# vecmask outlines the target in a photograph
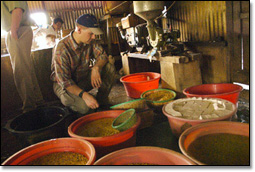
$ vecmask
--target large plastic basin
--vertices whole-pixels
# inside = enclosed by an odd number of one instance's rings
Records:
[[[137,121],[134,125],[133,127],[129,128],[129,129],[114,135],[102,137],[87,137],[81,136],[76,134],[77,129],[87,123],[100,119],[105,118],[115,118],[125,111],[126,110],[110,110],[106,111],[103,111],[90,114],[80,118],[73,122],[68,128],[68,133],[71,137],[78,138],[86,140],[90,142],[95,146],[97,158],[99,158],[107,154],[116,150],[125,148],[133,146],[135,146],[136,142],[136,131],[138,127],[140,124],[141,120],[139,116],[137,116]]]
[[[228,101],[228,102],[232,104],[233,110],[228,114],[224,116],[216,118],[199,120],[200,119],[188,119],[174,116],[168,112],[166,111],[167,106],[171,106],[172,105],[176,102],[178,101],[182,101],[189,100],[189,98],[184,98],[182,99],[178,99],[171,102],[163,106],[162,110],[164,115],[167,117],[172,133],[177,137],[178,137],[187,129],[191,127],[199,124],[202,123],[217,121],[229,121],[231,120],[233,115],[236,113],[237,109],[237,107],[232,102]],[[219,100],[223,100],[221,99],[216,99]]]
[[[235,84],[227,83],[218,83],[216,84],[204,84],[190,87],[183,90],[183,93],[188,97],[203,97],[203,98],[207,97],[214,98],[219,98],[227,100],[232,102],[235,104],[237,104],[240,92],[244,89],[240,86]]]
[[[36,159],[49,154],[51,153],[62,152],[70,152],[79,153],[85,156],[88,160],[87,164],[85,165],[92,165],[94,162],[96,158],[95,150],[92,144],[87,141],[81,139],[73,138],[60,138],[56,139],[53,139],[45,141],[32,145],[21,150],[16,153],[3,162],[2,165],[26,165],[30,162]]]
[[[212,165],[210,164],[206,164],[202,162],[190,154],[189,149],[188,149],[191,144],[199,138],[203,136],[211,135],[216,134],[231,134],[245,136],[249,137],[249,124],[237,122],[223,121],[216,121],[218,122],[203,123],[192,127],[188,129],[182,133],[179,139],[179,146],[182,153],[190,159],[199,165]],[[223,155],[218,154],[215,158],[222,156]],[[239,154],[235,154],[236,158],[241,158],[237,155]],[[231,144],[235,144],[235,141],[232,140]],[[197,151],[198,153],[202,150],[198,149]],[[227,165],[225,164],[216,164],[219,165]],[[221,152],[225,152],[224,150]],[[230,151],[230,148],[226,148],[229,149]]]
[[[149,72],[145,72],[141,73],[137,73],[124,76],[120,78],[120,80],[123,84],[127,95],[128,96],[132,98],[140,98],[140,95],[144,92],[148,90],[155,89],[157,89],[159,85],[159,81],[161,76],[159,73]]]
[[[135,147],[127,148],[113,152],[103,157],[95,162],[94,165],[130,165],[135,164],[140,165],[144,164],[145,165],[153,165],[151,164],[158,165],[195,165],[195,163],[190,160],[182,154],[169,149],[157,147],[146,146],[143,146],[139,147]]]
[[[65,108],[60,107],[56,106],[51,106],[47,107],[44,107],[40,108],[21,114],[10,120],[6,123],[5,127],[12,135],[16,136],[19,141],[20,144],[25,147],[42,141],[51,139],[56,138],[64,137],[68,136],[67,131],[66,121],[70,114],[68,110]]]

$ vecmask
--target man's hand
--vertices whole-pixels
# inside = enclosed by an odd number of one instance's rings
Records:
[[[82,98],[85,102],[89,108],[94,109],[98,108],[99,106],[98,102],[97,101],[93,96],[86,92],[84,92],[82,96]],[[82,90],[81,88],[80,88],[76,85],[72,85],[68,87],[67,86],[66,90],[73,94],[78,96],[79,94]]]
[[[93,96],[86,92],[84,92],[82,98],[84,100],[88,107],[92,108],[90,109],[95,109],[99,107],[99,105],[97,101]]]
[[[11,29],[11,37],[16,40],[18,40],[18,36],[17,31],[12,31]]]
[[[102,82],[99,69],[97,66],[95,66],[92,68],[91,75],[91,84],[93,88],[99,88],[101,86]]]

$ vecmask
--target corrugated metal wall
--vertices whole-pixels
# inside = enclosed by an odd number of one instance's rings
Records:
[[[64,21],[63,29],[65,30],[70,29],[74,29],[75,27],[75,21],[80,15],[88,13],[94,14],[99,20],[104,13],[103,5],[102,1],[28,1],[28,5],[31,12],[32,13],[42,11],[47,11],[48,15],[51,17],[61,17]]]
[[[75,22],[76,20],[80,15],[88,13],[93,14],[99,19],[105,14],[104,2],[102,1],[28,1],[28,5],[31,13],[46,11],[50,18],[51,17],[60,17],[63,19],[64,23],[62,27],[63,30],[70,30],[75,28]],[[114,28],[110,28],[110,32],[111,40],[112,43],[117,44],[118,40],[117,37],[118,32],[116,27],[112,27]],[[103,41],[107,43],[106,30],[102,30],[104,31]]]
[[[184,42],[195,41],[207,41],[222,40],[226,40],[226,8],[225,1],[176,1],[172,8],[168,11],[168,21],[171,25],[173,29],[177,29],[181,31],[181,36],[180,41]],[[103,5],[104,1],[27,1],[31,12],[42,11],[47,11],[50,17],[55,17],[60,16],[64,21],[63,30],[74,29],[75,25],[75,21],[77,18],[79,16],[86,13],[91,13],[95,15],[98,19],[102,17],[105,13]],[[112,42],[117,42],[116,35],[117,37],[117,32],[116,28],[111,28],[111,32]]]
[[[226,40],[226,8],[225,1],[177,1],[169,11],[168,17],[173,29],[179,29],[181,33],[180,41],[184,42],[195,41],[207,41],[222,40]]]
[[[29,9],[31,13],[36,12],[44,11],[43,3],[42,2],[44,1],[27,1]]]

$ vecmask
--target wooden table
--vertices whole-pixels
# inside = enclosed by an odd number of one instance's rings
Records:
[[[168,88],[176,91],[179,93],[181,93],[183,89],[184,89],[191,86],[198,85],[202,84],[202,80],[199,59],[200,61],[201,54],[199,53],[186,52],[181,55],[177,56],[173,56],[168,54],[165,54],[164,51],[158,51],[152,58],[153,61],[157,61],[160,63],[160,67],[161,79],[162,88]],[[132,68],[130,61],[133,59],[140,59],[149,60],[148,56],[146,54],[142,54],[138,53],[129,53],[127,54],[121,53],[122,57],[122,62],[123,66],[124,74],[127,75],[131,73],[130,69]],[[144,64],[141,65],[145,65],[145,62]]]

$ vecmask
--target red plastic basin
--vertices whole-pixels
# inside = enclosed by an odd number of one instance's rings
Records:
[[[217,84],[204,84],[191,87],[184,89],[183,92],[187,97],[201,97],[205,98],[206,97],[215,98],[219,98],[224,99],[230,101],[235,104],[237,104],[240,92],[244,89],[240,86],[235,84],[227,83],[219,83]]]
[[[140,95],[144,92],[148,90],[155,89],[157,89],[159,85],[159,81],[161,76],[159,73],[149,72],[145,72],[141,73],[137,73],[124,76],[120,78],[120,80],[123,84],[127,95],[128,96],[132,98],[140,98]]]
[[[87,137],[81,136],[76,134],[77,129],[87,123],[100,119],[105,118],[115,118],[125,111],[126,110],[110,110],[106,111],[103,111],[90,114],[80,118],[73,122],[68,128],[68,133],[71,137],[83,139],[88,141],[94,145],[96,152],[96,157],[99,158],[113,151],[133,146],[135,146],[136,142],[136,131],[138,127],[140,124],[141,120],[139,116],[137,116],[137,121],[134,125],[133,127],[129,128],[129,129],[114,135],[102,137]]]

